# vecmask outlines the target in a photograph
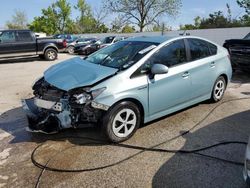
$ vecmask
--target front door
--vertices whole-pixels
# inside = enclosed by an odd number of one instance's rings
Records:
[[[153,78],[149,76],[149,110],[150,116],[158,116],[165,115],[167,111],[171,111],[171,109],[176,109],[184,104],[190,100],[192,94],[191,87],[191,82],[189,70],[189,66],[187,62],[186,50],[184,40],[177,40],[163,47],[157,52],[148,59],[148,63],[153,64],[163,64],[169,67],[169,72],[165,74],[159,75],[155,75]]]
[[[17,51],[18,50],[15,45],[16,43],[16,36],[15,31],[11,31],[11,30],[9,31],[0,31],[0,57],[7,57],[15,55],[15,54]]]

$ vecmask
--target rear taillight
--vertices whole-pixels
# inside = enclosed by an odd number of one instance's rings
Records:
[[[63,47],[66,48],[67,44],[66,40],[64,39],[63,43]]]

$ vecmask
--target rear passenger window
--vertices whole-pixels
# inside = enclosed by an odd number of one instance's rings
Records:
[[[30,32],[28,31],[18,31],[18,41],[28,42],[33,41],[33,39]]]
[[[187,62],[185,46],[184,40],[177,40],[170,44],[161,48],[160,50],[153,55],[151,56],[149,60],[150,64],[163,64],[169,67],[175,66],[179,64],[181,64]]]
[[[188,39],[189,47],[190,47],[191,59],[193,61],[207,57],[211,55],[210,52],[210,50],[207,42],[199,39]]]

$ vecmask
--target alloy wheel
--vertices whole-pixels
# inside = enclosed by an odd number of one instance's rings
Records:
[[[49,59],[52,60],[56,58],[56,55],[54,51],[49,51],[47,56],[48,56]]]
[[[118,112],[114,118],[112,125],[112,129],[114,134],[118,137],[126,137],[132,133],[135,127],[137,122],[137,118],[135,112],[132,110],[128,108],[124,109],[122,109],[122,110]]]
[[[215,86],[214,91],[214,97],[219,100],[221,99],[224,93],[225,89],[225,82],[224,84],[223,80],[218,80]]]

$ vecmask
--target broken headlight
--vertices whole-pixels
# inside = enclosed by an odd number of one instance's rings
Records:
[[[75,94],[73,95],[75,99],[75,102],[78,104],[84,104],[89,101],[94,99],[102,93],[106,88],[107,87],[103,87],[103,88],[96,89],[91,91],[85,91],[79,94]]]
[[[81,94],[77,94],[73,95],[75,99],[75,102],[78,104],[84,104],[89,100],[91,100],[91,95],[87,93],[83,93]]]

